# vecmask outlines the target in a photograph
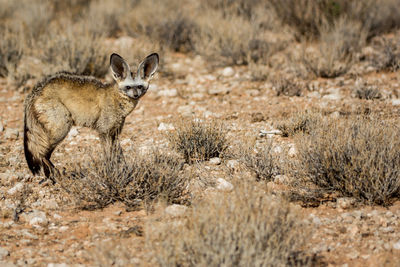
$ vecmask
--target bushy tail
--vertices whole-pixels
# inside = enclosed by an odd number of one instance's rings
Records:
[[[28,134],[29,131],[28,126],[26,120],[26,115],[28,114],[25,114],[24,125],[24,151],[26,160],[29,168],[34,175],[36,175],[40,172],[41,166],[41,162],[39,159],[35,158],[29,148],[29,142],[30,142]]]

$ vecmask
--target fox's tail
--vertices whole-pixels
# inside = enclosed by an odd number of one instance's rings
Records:
[[[26,160],[29,168],[34,175],[38,174],[40,172],[41,166],[41,160],[34,156],[30,148],[32,147],[30,138],[32,129],[30,129],[29,125],[36,124],[37,124],[37,122],[35,118],[29,114],[28,113],[30,112],[28,108],[25,110],[24,123],[24,151]],[[27,122],[28,119],[34,121]]]

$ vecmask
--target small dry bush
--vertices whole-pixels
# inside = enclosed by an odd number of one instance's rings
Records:
[[[55,179],[65,191],[69,193],[79,208],[90,209],[103,208],[112,203],[119,201],[125,204],[128,209],[137,209],[145,207],[150,207],[154,201],[162,200],[168,203],[176,203],[183,204],[188,202],[187,193],[185,190],[188,180],[180,172],[183,165],[182,161],[172,156],[158,152],[143,154],[136,152],[125,160],[121,158],[120,153],[115,152],[110,155],[106,155],[86,163],[73,165],[65,172],[56,177]]]
[[[10,29],[4,29],[0,27],[0,33],[2,37],[0,40],[0,77],[6,77],[10,74],[13,75],[22,57],[23,53],[23,37],[17,32],[15,32]]]
[[[195,39],[195,49],[197,53],[206,57],[212,64],[219,65],[246,65],[252,63],[264,64],[268,63],[272,54],[283,49],[287,42],[279,40],[273,41],[269,40],[268,32],[264,30],[261,21],[258,23],[240,16],[236,15],[225,16],[217,10],[209,10],[197,18],[196,21],[199,26],[199,32]]]
[[[318,44],[318,49],[311,51],[306,50],[302,57],[302,61],[305,67],[309,72],[318,77],[329,78],[337,77],[346,73],[357,59],[355,54],[360,51],[361,47],[365,44],[366,36],[366,32],[361,24],[344,18],[338,20],[332,25],[323,28],[320,33],[320,41]]]
[[[241,16],[247,19],[251,19],[257,12],[257,10],[265,6],[265,1],[261,0],[208,0],[204,0],[200,3],[204,6],[202,7],[208,9],[208,8],[220,10],[225,18],[233,15],[237,16]]]
[[[297,143],[299,153],[298,157],[299,161],[296,168],[298,172],[300,181],[305,183],[310,182],[327,192],[338,192],[344,196],[353,197],[361,201],[382,205],[389,205],[393,199],[399,197],[400,189],[400,130],[398,120],[386,121],[376,118],[356,117],[344,120],[331,120],[321,124],[319,129],[314,129],[310,134],[298,136]]]
[[[199,119],[192,120],[183,120],[177,124],[176,130],[168,135],[169,141],[173,149],[174,149],[181,154],[187,163],[194,163],[192,162],[207,160],[214,157],[218,157],[222,156],[228,147],[227,132],[224,126],[216,121],[204,122]]]
[[[291,97],[296,96],[301,96],[303,88],[302,84],[299,83],[295,81],[290,80],[290,79],[281,78],[274,81],[273,80],[274,86],[274,88],[278,97],[282,95]]]
[[[374,86],[363,84],[364,85],[359,85],[355,90],[355,94],[357,98],[361,99],[370,100],[381,99],[382,97],[382,95],[379,89]]]
[[[141,1],[124,17],[120,19],[120,22],[124,31],[131,36],[136,37],[146,36],[157,42],[163,47],[165,47],[175,51],[184,52],[192,52],[194,47],[193,37],[196,33],[197,29],[197,25],[194,21],[189,7],[187,7],[188,1],[182,1],[172,0],[168,1],[156,0],[152,0],[148,1]]]
[[[58,29],[54,29],[50,34],[43,36],[39,42],[40,51],[34,51],[35,54],[38,54],[43,63],[47,67],[42,71],[47,74],[59,71],[66,71],[81,75],[91,75],[97,77],[103,77],[108,71],[109,66],[108,61],[108,54],[104,46],[104,38],[91,33],[83,28],[79,29],[74,27],[62,31]]]
[[[319,126],[322,121],[322,116],[319,112],[313,111],[308,111],[304,112],[297,113],[285,121],[280,122],[277,126],[277,129],[281,131],[283,137],[291,137],[298,133],[309,134],[319,127]]]
[[[394,72],[400,69],[400,38],[381,38],[376,45],[376,49],[381,51],[381,56],[375,58],[374,57],[372,61],[378,70],[386,70]]]
[[[257,148],[257,151],[255,152],[252,146],[246,147],[242,147],[239,152],[239,157],[242,162],[252,171],[256,174],[257,181],[271,181],[277,173],[278,169],[278,164],[277,166],[278,161],[277,156],[273,153],[272,149],[273,147],[272,142],[269,142],[265,144],[260,148]]]
[[[240,185],[233,193],[217,196],[209,200],[193,204],[191,208],[186,214],[185,218],[178,223],[149,221],[145,227],[146,237],[146,245],[151,251],[150,257],[161,266],[311,266],[313,258],[309,256],[302,250],[308,230],[299,219],[298,214],[292,210],[285,201],[268,196],[252,183],[246,185]]]
[[[115,0],[97,0],[93,1],[90,1],[87,8],[83,9],[84,12],[81,19],[81,23],[86,25],[90,33],[97,35],[101,35],[109,37],[114,37],[123,31],[123,27],[122,22],[127,15],[129,11],[136,7],[139,1],[131,0],[133,1]]]

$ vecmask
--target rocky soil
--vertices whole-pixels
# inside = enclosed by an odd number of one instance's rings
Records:
[[[134,147],[145,150],[168,148],[166,132],[174,129],[176,120],[181,116],[193,116],[222,121],[229,130],[229,139],[232,147],[250,138],[261,144],[269,140],[273,140],[276,153],[290,153],[290,157],[296,157],[296,149],[291,139],[282,137],[276,131],[276,122],[300,111],[315,108],[323,109],[329,116],[342,116],[346,114],[363,112],[365,107],[372,107],[389,116],[400,116],[400,73],[370,72],[357,77],[350,75],[333,79],[318,79],[303,82],[301,97],[277,96],[275,85],[271,82],[253,81],[249,69],[245,67],[221,68],[211,71],[201,57],[192,58],[179,54],[173,54],[164,59],[161,73],[154,80],[149,91],[135,110],[127,119],[120,139],[126,154]],[[49,183],[38,184],[42,177],[32,177],[25,162],[22,143],[23,113],[23,102],[27,94],[24,90],[16,90],[9,86],[6,79],[0,79],[0,266],[67,266],[111,264],[124,265],[146,265],[142,256],[146,254],[142,226],[150,216],[175,216],[185,212],[186,207],[178,206],[155,209],[155,214],[144,211],[126,211],[123,205],[118,203],[103,210],[91,211],[78,210],[63,191],[56,185]],[[327,266],[400,266],[400,201],[387,208],[363,205],[352,199],[341,198],[334,202],[323,203],[317,207],[306,208],[294,203],[293,205],[303,213],[306,221],[313,229],[307,245],[309,250],[322,257]],[[236,159],[215,158],[207,162],[191,167],[210,182],[201,184],[198,190],[228,193],[235,189],[231,179],[242,176],[246,172]],[[59,167],[87,158],[91,150],[100,147],[96,132],[82,128],[73,128],[69,135],[53,154],[53,162]],[[354,89],[360,81],[377,86],[384,97],[378,100],[360,100],[354,96]],[[128,263],[108,253],[107,248],[116,242],[122,246],[126,245],[135,256]],[[281,185],[285,177],[279,176],[267,186],[274,191],[284,190]]]

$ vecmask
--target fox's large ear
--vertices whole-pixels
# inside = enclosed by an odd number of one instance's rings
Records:
[[[157,53],[154,53],[149,55],[139,64],[137,75],[141,78],[144,79],[150,79],[156,71],[158,67],[159,63],[159,57]]]
[[[122,80],[126,78],[128,73],[130,72],[130,67],[122,57],[115,53],[113,53],[110,57],[110,66],[112,73],[113,76],[115,80]]]

